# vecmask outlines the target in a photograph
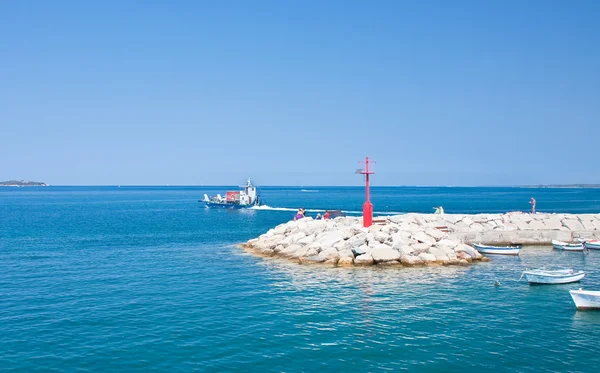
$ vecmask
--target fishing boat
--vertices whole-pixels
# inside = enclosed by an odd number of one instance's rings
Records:
[[[528,270],[524,271],[521,277],[525,276],[530,284],[565,284],[580,281],[585,275],[585,271],[575,271],[572,269],[555,269],[553,270],[541,268],[540,269]]]
[[[214,208],[212,207],[220,208],[233,209],[248,208],[261,205],[261,201],[257,192],[256,186],[254,186],[249,178],[245,186],[241,186],[239,191],[227,191],[224,198],[219,194],[216,195],[218,196],[210,197],[205,193],[203,199],[198,201],[205,204],[206,207]]]
[[[581,243],[568,243],[556,240],[552,240],[552,245],[555,249],[569,251],[583,251],[583,244]]]
[[[509,255],[519,255],[523,245],[507,246],[495,246],[485,245],[478,243],[480,244],[473,244],[473,247],[478,251],[483,254],[488,254]]]
[[[583,242],[584,247],[589,250],[591,249],[596,250],[600,250],[600,241],[596,240],[587,240]]]
[[[600,291],[589,291],[580,289],[578,290],[570,290],[570,294],[578,310],[600,309]]]

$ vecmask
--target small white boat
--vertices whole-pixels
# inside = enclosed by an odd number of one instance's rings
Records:
[[[522,245],[510,246],[494,246],[479,244],[473,244],[473,247],[478,251],[483,254],[487,254],[510,255],[518,255],[522,248]]]
[[[587,240],[583,242],[584,247],[589,250],[593,249],[594,250],[600,250],[600,241],[596,240]]]
[[[543,268],[541,269],[527,270],[523,272],[523,275],[526,276],[527,280],[530,284],[563,284],[575,282],[580,281],[585,275],[585,271],[575,271],[572,269],[564,269],[548,270]]]
[[[600,309],[600,291],[588,291],[580,289],[578,290],[570,290],[570,294],[578,310]]]
[[[568,243],[556,240],[552,240],[552,245],[555,249],[569,251],[583,251],[583,244],[581,243]]]

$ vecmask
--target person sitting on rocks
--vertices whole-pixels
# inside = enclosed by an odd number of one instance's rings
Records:
[[[323,219],[327,220],[328,218],[329,220],[330,215],[329,211],[326,211],[323,217]]]
[[[315,220],[316,219],[317,220],[321,220],[321,216],[320,213],[317,213]]]
[[[303,218],[305,217],[304,214],[304,209],[300,208],[297,213],[294,217],[294,220],[298,220]]]

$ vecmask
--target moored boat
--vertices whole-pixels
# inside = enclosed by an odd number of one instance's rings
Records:
[[[585,275],[585,271],[576,271],[572,269],[561,269],[549,270],[541,268],[542,269],[527,270],[522,273],[530,284],[565,284],[580,281]]]
[[[210,197],[206,194],[204,194],[204,198],[198,202],[204,202],[206,207],[212,207],[232,209],[249,208],[255,206],[259,206],[261,203],[256,186],[254,186],[249,178],[246,185],[241,187],[241,191],[227,191],[225,198],[218,194],[214,197]]]
[[[594,250],[600,250],[600,241],[596,240],[587,240],[583,242],[584,247],[589,250],[591,249]]]
[[[589,291],[580,289],[578,290],[570,290],[570,294],[578,310],[600,309],[600,291]]]
[[[521,251],[522,247],[521,245],[509,246],[494,246],[479,244],[473,244],[473,247],[478,251],[483,254],[487,254],[510,255],[519,255],[520,251]]]
[[[569,251],[583,251],[583,244],[581,243],[569,243],[561,241],[556,240],[552,240],[552,245],[555,249]]]

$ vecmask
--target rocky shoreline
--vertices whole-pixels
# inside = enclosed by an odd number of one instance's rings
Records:
[[[531,214],[517,212],[502,214],[478,214],[474,215],[458,214],[409,214],[375,218],[375,224],[368,228],[362,227],[362,217],[342,217],[331,220],[315,220],[308,218],[281,224],[262,235],[241,245],[247,251],[261,256],[285,258],[303,264],[315,264],[320,263],[338,266],[379,266],[466,265],[475,262],[489,260],[469,245],[473,243],[498,244],[550,245],[553,239],[570,242],[577,238],[600,239],[600,214]]]

